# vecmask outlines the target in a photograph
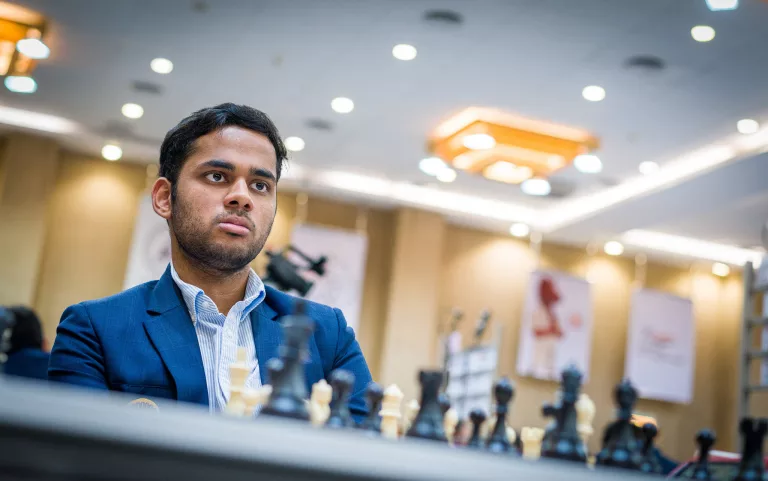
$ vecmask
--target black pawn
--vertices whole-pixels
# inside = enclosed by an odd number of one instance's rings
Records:
[[[711,473],[709,467],[709,453],[716,440],[716,436],[714,432],[707,429],[703,429],[696,435],[696,442],[698,445],[698,459],[693,471],[692,478],[701,481],[707,481],[711,480]]]
[[[542,443],[541,455],[544,457],[560,459],[585,463],[587,457],[586,448],[577,428],[577,413],[575,407],[580,391],[582,375],[574,365],[561,372],[561,395],[556,404],[545,404],[542,410],[544,417],[553,417],[553,420],[546,428]]]
[[[447,394],[443,392],[439,394],[438,398],[438,402],[440,406],[442,415],[443,415],[443,418],[447,412],[451,407],[451,404],[450,399]]]
[[[285,316],[281,321],[284,339],[279,348],[279,358],[274,358],[268,361],[267,367],[272,387],[272,393],[268,402],[262,411],[263,414],[296,419],[309,420],[309,415],[304,400],[308,397],[307,393],[305,373],[303,362],[307,355],[309,338],[314,330],[314,322],[304,312],[305,305],[300,300],[296,307],[296,314],[289,316]]]
[[[763,419],[757,420],[750,418],[744,418],[740,423],[739,429],[742,436],[742,454],[737,475],[732,481],[763,481],[765,469],[764,464],[763,446],[765,437],[768,430],[768,419]]]
[[[375,382],[371,382],[368,386],[366,392],[368,415],[358,427],[361,429],[374,434],[380,434],[381,424],[381,419],[379,415],[383,398],[383,390],[381,386]]]
[[[487,417],[484,411],[480,409],[473,409],[469,415],[469,419],[472,425],[472,431],[470,439],[467,443],[467,447],[474,448],[482,448],[482,443],[481,434],[482,426]]]
[[[637,391],[628,380],[624,380],[614,389],[614,396],[617,407],[617,418],[604,430],[602,448],[596,457],[597,464],[639,471],[642,460],[641,446],[631,422],[633,408],[637,398]]]
[[[412,425],[406,434],[407,437],[435,440],[436,441],[447,442],[443,426],[443,416],[438,397],[444,374],[440,371],[421,371],[419,374],[419,381],[421,385],[421,396],[420,409]]]
[[[348,407],[348,402],[355,379],[351,372],[341,369],[337,369],[331,373],[330,380],[330,384],[332,388],[332,399],[330,405],[330,412],[328,420],[326,422],[325,427],[333,429],[353,428],[355,424]]]
[[[510,451],[510,443],[506,433],[506,420],[509,409],[508,405],[514,396],[514,388],[509,379],[505,377],[498,381],[494,388],[494,396],[496,403],[495,411],[496,413],[496,421],[493,430],[488,439],[487,444],[487,449],[492,452],[497,453],[505,453]]]
[[[646,473],[653,474],[661,474],[661,468],[655,453],[654,440],[658,433],[657,427],[651,423],[645,423],[642,428],[642,432],[644,439],[642,450],[642,460],[640,470]]]

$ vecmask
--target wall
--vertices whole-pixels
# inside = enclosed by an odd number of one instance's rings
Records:
[[[665,451],[679,459],[688,457],[693,452],[695,431],[704,427],[714,428],[719,434],[718,446],[723,450],[733,446],[733,412],[736,406],[736,379],[733,368],[740,326],[740,284],[734,276],[723,281],[706,272],[695,272],[652,264],[648,266],[646,287],[692,297],[697,330],[695,390],[694,400],[689,406],[640,400],[636,410],[656,416],[661,428],[660,444]],[[463,338],[469,340],[477,314],[485,307],[493,309],[494,321],[503,325],[499,375],[507,375],[516,383],[517,389],[511,412],[511,424],[516,427],[529,426],[545,426],[547,422],[540,414],[542,403],[554,400],[555,383],[517,377],[515,371],[522,307],[529,274],[537,265],[537,258],[524,241],[451,226],[446,234],[440,313],[446,319],[453,305],[464,309],[470,321],[462,327]],[[593,279],[594,330],[590,380],[584,390],[596,402],[595,434],[589,444],[597,450],[603,427],[613,418],[612,389],[622,378],[634,264],[628,259],[603,256],[587,257],[583,250],[544,244],[540,260],[540,267],[560,270]]]

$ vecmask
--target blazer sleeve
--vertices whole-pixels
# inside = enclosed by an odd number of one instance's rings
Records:
[[[101,343],[94,329],[89,315],[86,306],[82,304],[78,304],[69,307],[64,311],[50,356],[48,375],[49,380],[58,382],[105,390],[109,390],[105,375],[105,362]]]
[[[348,326],[343,314],[338,308],[333,308],[338,322],[338,330],[336,350],[332,370],[343,369],[353,373],[355,380],[349,402],[349,409],[354,419],[359,423],[367,413],[365,394],[366,389],[372,381],[370,371],[361,349],[355,337],[354,331]]]

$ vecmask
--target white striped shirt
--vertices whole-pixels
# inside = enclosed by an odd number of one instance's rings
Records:
[[[226,316],[218,311],[217,306],[201,288],[182,282],[171,262],[171,273],[173,279],[181,291],[185,303],[195,328],[201,352],[208,390],[209,406],[211,412],[220,412],[226,406],[230,392],[230,365],[235,362],[237,346],[246,347],[247,361],[250,372],[246,382],[246,387],[257,388],[261,385],[258,362],[256,356],[254,338],[249,314],[264,300],[265,292],[263,282],[251,268],[246,286],[244,299],[234,304]]]

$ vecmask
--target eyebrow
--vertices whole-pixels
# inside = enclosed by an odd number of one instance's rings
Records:
[[[233,172],[236,170],[235,166],[230,162],[219,159],[212,159],[201,164],[201,167],[205,167],[218,168]],[[276,182],[276,178],[275,174],[268,170],[263,168],[252,167],[249,171],[249,175],[268,179]]]

